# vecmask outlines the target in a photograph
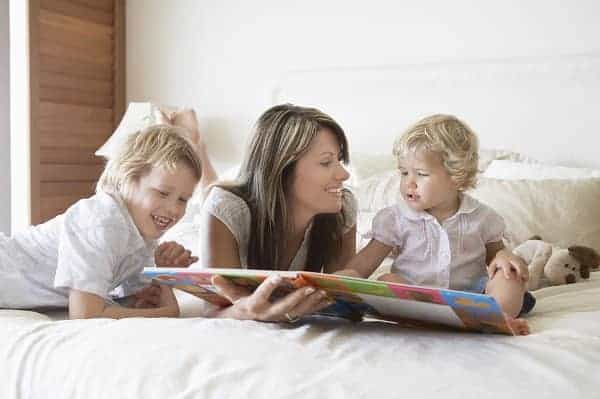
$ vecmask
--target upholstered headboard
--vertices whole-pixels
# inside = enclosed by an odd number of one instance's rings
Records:
[[[348,133],[352,152],[390,152],[394,138],[407,126],[421,117],[433,113],[453,113],[466,121],[478,132],[482,147],[514,150],[545,162],[573,166],[600,167],[600,54],[469,61],[447,61],[431,63],[373,67],[352,67],[296,71],[291,71],[282,76],[273,90],[273,103],[290,102],[303,105],[317,106],[337,119]]]

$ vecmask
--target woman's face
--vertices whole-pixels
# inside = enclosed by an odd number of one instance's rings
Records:
[[[287,193],[288,205],[295,216],[305,216],[311,218],[317,214],[328,213],[339,213],[342,207],[343,182],[349,178],[349,174],[342,163],[342,152],[336,136],[328,129],[321,129],[313,140],[308,150],[296,163],[290,186]]]

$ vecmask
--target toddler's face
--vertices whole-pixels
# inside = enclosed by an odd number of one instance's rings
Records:
[[[417,211],[426,211],[441,220],[453,215],[457,211],[459,202],[457,185],[447,171],[442,162],[442,156],[438,153],[427,150],[420,149],[408,152],[399,163],[399,168],[401,175],[401,183],[400,188],[403,198],[410,207]]]
[[[143,238],[152,240],[157,239],[184,216],[187,202],[192,195],[198,181],[192,169],[184,163],[179,163],[173,172],[161,167],[154,167],[147,173],[140,178],[138,182],[132,183],[130,188],[127,192],[124,199],[130,214],[135,224]]]

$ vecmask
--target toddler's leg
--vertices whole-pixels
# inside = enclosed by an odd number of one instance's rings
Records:
[[[523,297],[526,289],[525,284],[522,280],[517,277],[516,273],[512,275],[508,280],[501,271],[497,271],[487,284],[486,289],[486,293],[494,298],[498,303],[505,314],[513,331],[518,335],[525,335],[529,334],[529,326],[526,320],[516,318],[519,314],[523,305]]]

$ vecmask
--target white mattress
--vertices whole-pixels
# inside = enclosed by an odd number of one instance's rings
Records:
[[[594,272],[590,281],[572,285],[547,288],[537,291],[538,305],[529,319],[533,332],[530,336],[518,337],[410,329],[379,323],[318,322],[293,326],[246,321],[206,319],[191,317],[178,319],[62,320],[64,313],[46,314],[24,311],[0,310],[0,398],[201,398],[263,397],[292,398],[398,397],[495,398],[501,397],[550,398],[600,398],[597,370],[600,364],[600,272]],[[190,317],[197,309],[199,301],[185,294],[180,296],[183,311]]]

